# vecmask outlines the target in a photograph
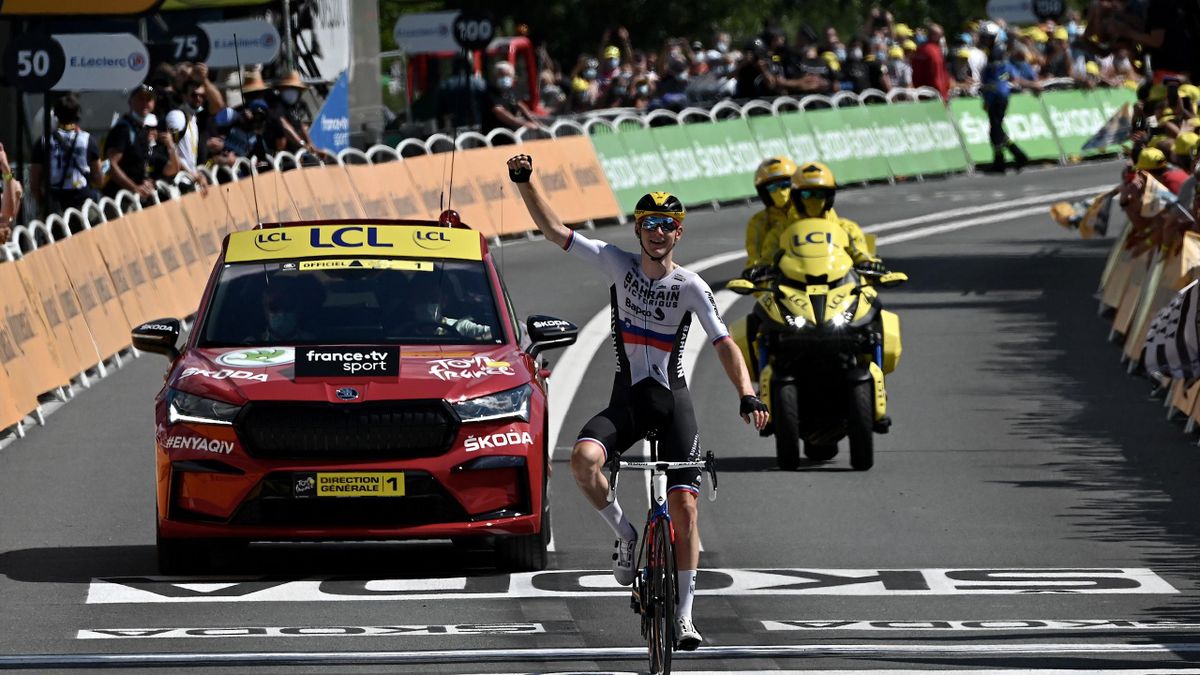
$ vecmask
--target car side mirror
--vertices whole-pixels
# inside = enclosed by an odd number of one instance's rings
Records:
[[[526,350],[530,355],[535,357],[542,351],[564,347],[574,344],[577,338],[578,328],[571,322],[553,317],[541,315],[533,315],[527,318],[526,326],[532,343]]]
[[[135,328],[131,332],[133,346],[139,350],[147,352],[161,354],[173,361],[178,357],[180,353],[177,347],[181,330],[181,323],[175,318],[164,318],[149,321]]]

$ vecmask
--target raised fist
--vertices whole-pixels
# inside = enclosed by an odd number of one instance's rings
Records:
[[[528,182],[532,174],[532,157],[524,154],[519,154],[510,158],[507,163],[510,179],[516,183],[524,183]]]

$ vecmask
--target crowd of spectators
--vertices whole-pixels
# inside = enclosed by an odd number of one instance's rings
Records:
[[[220,85],[214,82],[205,63],[160,63],[143,84],[129,92],[126,107],[101,139],[80,127],[85,101],[76,93],[64,94],[53,103],[53,130],[49,137],[40,138],[34,143],[29,172],[29,189],[37,204],[48,212],[57,212],[127,190],[145,201],[152,200],[158,181],[174,182],[181,177],[202,191],[209,183],[201,167],[232,166],[241,158],[257,157],[260,162],[275,152],[309,149],[318,154],[309,135],[310,111],[301,99],[308,87],[296,71],[285,72],[269,85],[258,70],[230,74]]]
[[[539,82],[542,104],[548,114],[575,113],[607,108],[675,109],[721,98],[747,99],[788,95],[827,94],[931,86],[944,97],[977,94],[990,55],[982,49],[977,21],[950,32],[933,22],[913,26],[896,20],[892,13],[875,7],[855,33],[845,36],[831,25],[818,32],[804,25],[792,37],[772,25],[737,48],[729,32],[717,31],[706,42],[675,37],[667,39],[658,51],[633,49],[626,27],[603,33],[597,51],[583,54],[567,70],[540,50],[541,68]],[[1097,19],[1122,28],[1100,30],[1071,11],[1060,21],[1020,27],[1000,25],[1007,55],[1022,78],[1032,83],[1065,77],[1081,87],[1138,86],[1143,78],[1137,39],[1154,40],[1118,21]],[[513,87],[495,78],[492,91],[502,98]],[[499,120],[509,128],[530,123],[523,115],[515,120]],[[1126,39],[1109,38],[1108,30],[1125,31]],[[1148,25],[1143,21],[1133,21],[1134,26]]]

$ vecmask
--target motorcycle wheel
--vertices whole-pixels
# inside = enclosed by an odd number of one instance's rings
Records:
[[[816,461],[825,461],[833,459],[838,454],[838,447],[836,443],[830,444],[818,444],[804,441],[804,454],[808,459]]]
[[[796,470],[800,465],[799,411],[798,392],[797,385],[792,382],[778,386],[772,404],[772,413],[775,425],[774,434],[778,467],[783,470]]]
[[[874,417],[873,384],[869,379],[855,385],[851,388],[847,424],[848,437],[850,449],[850,462],[853,469],[859,471],[869,470],[873,465],[873,444],[874,434],[873,429]]]

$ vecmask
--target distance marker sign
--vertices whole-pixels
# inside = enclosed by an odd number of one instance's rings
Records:
[[[118,33],[114,34],[66,34],[56,35],[34,34],[19,35],[10,43],[4,54],[3,67],[6,77],[19,89],[26,92],[63,91],[120,91],[133,89],[144,80],[148,72],[149,56],[146,48],[134,35]]]

